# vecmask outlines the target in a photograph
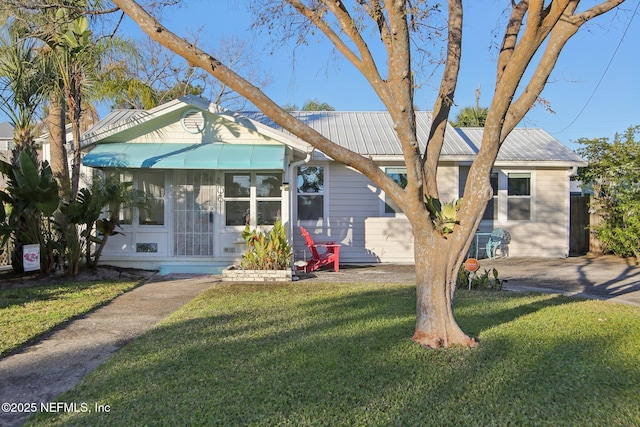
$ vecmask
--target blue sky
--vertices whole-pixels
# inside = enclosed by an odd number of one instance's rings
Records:
[[[613,137],[616,132],[623,132],[631,125],[640,125],[640,82],[637,76],[640,59],[636,48],[640,35],[640,16],[632,17],[637,11],[637,2],[630,1],[623,5],[624,10],[617,14],[609,14],[596,19],[581,29],[566,47],[542,95],[555,114],[538,105],[532,109],[519,126],[543,128],[572,149],[576,149],[575,141],[579,138]],[[251,18],[243,2],[236,0],[190,0],[182,3],[188,6],[166,9],[161,22],[178,35],[186,36],[199,27],[203,28],[202,39],[206,39],[208,47],[215,46],[220,37],[235,35],[251,40],[257,65],[271,74],[272,82],[264,91],[276,102],[301,105],[308,99],[317,99],[343,111],[366,110],[381,110],[385,108],[367,83],[347,61],[342,59],[335,60],[327,42],[320,40],[311,40],[308,45],[295,50],[295,63],[291,63],[294,53],[292,47],[277,49],[271,54],[264,37],[250,30]],[[469,0],[465,2],[462,67],[455,98],[457,108],[474,105],[476,88],[481,87],[480,106],[488,106],[493,94],[495,75],[495,51],[489,48],[496,40],[491,32],[499,26],[500,12],[508,2],[495,0],[479,2]],[[429,81],[416,97],[415,103],[420,110],[431,110],[437,90],[438,78]],[[131,22],[125,24],[123,34],[134,37],[139,32]],[[455,118],[456,108],[450,118]]]
[[[523,127],[540,127],[571,148],[576,149],[574,142],[579,138],[614,137],[616,132],[624,132],[629,126],[640,125],[640,80],[637,73],[640,60],[636,46],[640,36],[640,16],[631,16],[638,13],[637,2],[627,2],[620,13],[602,16],[582,28],[566,47],[542,95],[554,113],[540,106],[535,106],[519,125]],[[316,99],[330,104],[337,110],[381,110],[385,108],[368,85],[345,59],[335,60],[326,42],[313,40],[306,46],[295,50],[295,65],[292,65],[293,49],[280,49],[271,54],[265,47],[264,35],[259,37],[250,30],[251,17],[246,11],[243,3],[235,0],[216,1],[216,7],[212,8],[209,1],[190,0],[185,7],[174,9],[163,18],[163,24],[179,34],[185,34],[190,29],[202,27],[211,41],[234,34],[252,39],[259,64],[271,73],[274,82],[264,90],[277,103],[294,103],[300,106],[308,99]],[[499,26],[500,12],[508,2],[495,0],[479,2],[465,1],[462,65],[455,101],[457,107],[474,105],[476,89],[481,88],[480,106],[488,106],[493,95],[495,76],[495,51],[489,48],[495,41],[492,31]],[[415,102],[421,110],[431,110],[439,79],[433,79],[417,94]]]

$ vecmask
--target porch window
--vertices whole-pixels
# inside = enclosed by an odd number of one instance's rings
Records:
[[[282,172],[260,172],[256,173],[225,173],[225,225],[230,226],[244,226],[248,224],[252,226],[263,225],[272,225],[281,218],[282,190]]]
[[[164,225],[165,199],[165,178],[163,172],[140,171],[138,178],[138,189],[142,190],[146,197],[147,208],[139,210],[139,225]]]
[[[107,185],[110,185],[112,183],[134,183],[133,173],[129,172],[106,172]],[[119,205],[118,220],[121,225],[131,225],[133,216],[133,209],[130,203],[125,202]]]
[[[387,168],[385,172],[391,178],[402,188],[406,188],[407,182],[407,173],[406,168]],[[402,211],[392,198],[385,195],[385,214],[395,214],[402,213]]]
[[[297,182],[296,180],[298,220],[310,220],[317,221],[324,217],[324,166],[299,166],[297,173]]]
[[[228,226],[242,226],[249,224],[250,218],[251,173],[227,173],[225,176],[225,224]]]
[[[129,195],[133,196],[119,207],[119,220],[121,225],[164,225],[165,201],[165,176],[163,172],[149,171],[120,171],[107,174],[107,179],[122,183],[133,182],[133,188]],[[132,204],[143,205],[144,208],[133,209]]]
[[[257,224],[258,225],[274,225],[277,220],[281,218],[282,173],[258,173],[256,176]]]
[[[507,198],[507,220],[531,220],[531,173],[508,173]]]

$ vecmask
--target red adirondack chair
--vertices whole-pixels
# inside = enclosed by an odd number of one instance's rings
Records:
[[[335,242],[321,242],[315,243],[314,241],[308,232],[304,227],[300,226],[301,233],[305,240],[306,244],[310,251],[312,256],[304,268],[305,272],[308,273],[318,269],[319,268],[326,265],[332,265],[335,272],[339,272],[339,262],[340,244],[336,244]],[[318,248],[322,248],[322,251],[319,251]]]

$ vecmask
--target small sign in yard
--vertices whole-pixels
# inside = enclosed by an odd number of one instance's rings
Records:
[[[23,268],[25,272],[36,271],[40,269],[40,248],[39,244],[34,244],[30,245],[23,245]]]
[[[470,272],[474,272],[478,270],[479,268],[479,262],[474,258],[470,258],[465,261],[464,266],[465,269]]]

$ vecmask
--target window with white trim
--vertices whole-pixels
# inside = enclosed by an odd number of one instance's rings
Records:
[[[165,172],[135,170],[137,171],[120,171],[107,173],[107,179],[114,179],[121,183],[133,183],[133,188],[128,189],[130,197],[119,206],[119,221],[121,225],[162,226],[165,224]],[[137,204],[137,208],[132,206]]]
[[[230,226],[243,226],[249,224],[250,219],[251,189],[251,173],[226,173],[224,183],[225,209],[225,225]]]
[[[406,188],[407,182],[407,171],[405,167],[389,167],[385,169],[385,173],[391,178],[402,188]],[[385,194],[385,214],[399,214],[403,213],[399,206],[395,202],[392,198]]]
[[[134,182],[133,174],[128,171],[116,171],[112,172],[105,172],[106,179],[107,181],[107,185],[111,185],[113,183],[129,183],[133,184]],[[133,209],[130,203],[123,203],[118,206],[118,220],[120,225],[131,225],[133,217]]]
[[[282,172],[260,172],[256,173],[238,172],[225,173],[225,187],[224,191],[225,201],[225,225],[230,226],[242,226],[273,225],[281,216],[282,194]]]
[[[490,180],[493,191],[493,196],[489,201],[483,215],[482,220],[499,223],[503,223],[507,221],[532,221],[535,215],[534,210],[534,190],[533,186],[534,172],[530,171],[513,171],[502,169],[491,171]],[[460,197],[464,197],[463,193],[469,171],[469,166],[460,166],[459,185],[459,191]]]
[[[165,175],[163,172],[149,171],[139,171],[137,181],[138,189],[142,190],[146,198],[146,209],[139,209],[139,225],[164,225],[165,201]]]
[[[298,167],[296,180],[297,200],[297,211],[299,220],[321,220],[324,216],[324,198],[325,184],[324,180],[325,174],[325,170],[324,166],[319,166],[308,165]]]
[[[531,173],[507,173],[507,220],[531,220]]]
[[[255,176],[257,221],[257,225],[274,225],[276,221],[282,217],[281,211],[282,201],[282,173],[257,173]]]

